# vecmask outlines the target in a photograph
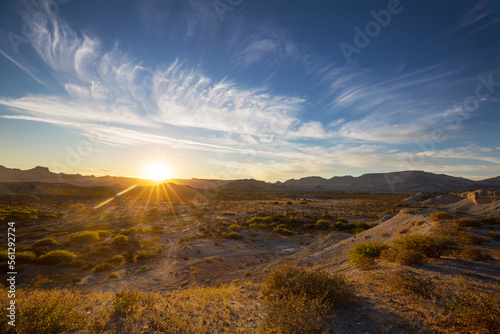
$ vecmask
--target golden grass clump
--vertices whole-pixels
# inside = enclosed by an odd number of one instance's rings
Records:
[[[100,240],[99,233],[96,231],[81,231],[83,232],[78,232],[73,234],[70,236],[71,240],[72,243],[77,244],[91,244],[96,242]]]
[[[39,258],[39,261],[43,264],[55,265],[58,264],[66,264],[71,262],[78,256],[72,252],[65,250],[55,250],[47,253],[43,255]]]

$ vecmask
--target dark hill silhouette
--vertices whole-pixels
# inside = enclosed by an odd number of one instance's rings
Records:
[[[500,189],[500,176],[478,181],[441,174],[437,174],[421,171],[404,171],[402,172],[376,173],[365,174],[358,177],[348,176],[337,176],[327,179],[322,177],[314,176],[273,183],[251,179],[233,180],[201,179],[173,179],[168,181],[173,184],[185,186],[191,189],[205,190],[218,188],[222,191],[245,191],[249,192],[270,191],[330,191],[376,193],[407,193],[453,191],[465,191],[477,189]],[[147,186],[152,184],[145,180],[135,178],[108,176],[99,177],[76,174],[52,173],[48,168],[39,166],[29,170],[11,169],[0,165],[0,182],[37,183],[64,183],[75,186],[84,187],[111,187],[119,189],[124,189],[134,185]],[[32,192],[44,193],[44,186],[32,186],[23,188],[25,192]],[[4,187],[0,188],[5,193],[12,191]]]

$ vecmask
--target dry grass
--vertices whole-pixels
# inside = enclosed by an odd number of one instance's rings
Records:
[[[247,282],[246,284],[234,284],[211,288],[193,287],[182,290],[162,293],[146,293],[128,290],[117,293],[107,292],[80,292],[72,290],[59,290],[19,289],[16,294],[17,306],[17,319],[16,326],[18,333],[34,333],[41,334],[64,333],[159,333],[254,333],[261,321],[262,315],[259,300],[254,297],[258,289]],[[6,308],[9,302],[6,291],[2,290],[0,297],[0,332],[6,333],[9,326],[6,320]],[[114,278],[112,273],[109,277]]]
[[[406,320],[409,332],[414,333],[441,333],[445,334],[460,333],[497,333],[500,326],[500,288],[497,284],[475,281],[458,276],[432,279],[412,271],[399,270],[373,274],[369,276],[365,284],[369,285],[371,289],[375,291],[376,298],[380,303],[389,298],[394,306],[390,309],[398,314],[400,318]]]

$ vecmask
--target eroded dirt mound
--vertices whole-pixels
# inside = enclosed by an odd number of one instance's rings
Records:
[[[428,199],[422,202],[422,204],[427,205],[443,205],[452,204],[460,201],[462,198],[456,195],[448,194],[444,194],[446,195],[440,195],[436,197]]]

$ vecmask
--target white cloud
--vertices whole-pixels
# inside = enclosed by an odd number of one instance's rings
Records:
[[[111,51],[105,51],[97,38],[75,32],[65,23],[53,18],[45,25],[38,26],[38,34],[33,41],[34,49],[51,70],[52,75],[65,87],[66,96],[49,95],[27,96],[17,99],[1,99],[0,103],[26,119],[69,125],[78,123],[109,124],[126,126],[159,128],[166,126],[186,127],[231,134],[251,135],[265,141],[285,140],[290,137],[297,138],[323,138],[328,136],[320,123],[303,123],[298,115],[303,109],[304,100],[300,98],[274,95],[264,90],[242,88],[227,80],[214,81],[204,75],[199,68],[188,69],[177,61],[164,70],[152,70],[131,59],[116,46]],[[262,48],[272,48],[272,44],[262,43]],[[293,48],[287,48],[288,52],[293,52]]]
[[[288,58],[296,58],[300,56],[299,48],[297,44],[293,42],[286,32],[269,24],[265,24],[254,29],[252,33],[247,35],[248,29],[237,29],[232,39],[231,48],[234,55],[236,65],[240,67],[246,68],[259,63],[270,64],[274,64]]]

